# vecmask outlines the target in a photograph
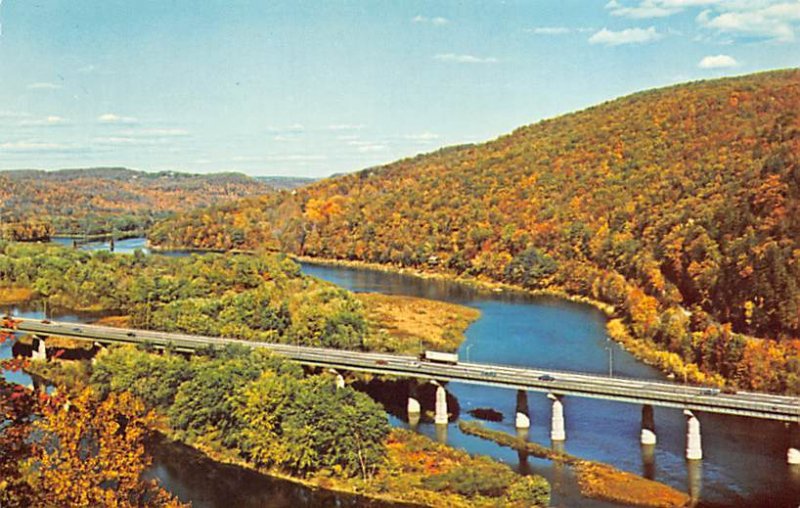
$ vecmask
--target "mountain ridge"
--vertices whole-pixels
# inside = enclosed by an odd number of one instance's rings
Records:
[[[555,288],[613,304],[634,336],[677,354],[710,374],[719,374],[753,388],[787,389],[798,377],[774,379],[757,369],[773,354],[759,350],[739,334],[782,339],[779,364],[784,368],[797,358],[795,344],[800,336],[800,160],[800,71],[793,69],[677,85],[638,93],[526,126],[482,144],[448,148],[311,184],[290,194],[286,192],[187,214],[155,227],[150,240],[165,247],[274,248],[309,256],[355,260],[414,267],[514,284],[529,289]]]

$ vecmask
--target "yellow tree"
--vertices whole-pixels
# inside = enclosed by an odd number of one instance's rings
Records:
[[[87,506],[130,507],[147,506],[174,507],[183,506],[153,481],[145,481],[140,477],[151,460],[145,452],[144,441],[154,421],[154,414],[146,410],[142,402],[129,393],[113,394],[101,403],[94,402],[90,391],[86,390],[65,404],[45,406],[42,411],[42,418],[35,424],[41,436],[33,446],[33,453],[27,464],[29,480],[34,492],[33,505],[83,507]]]

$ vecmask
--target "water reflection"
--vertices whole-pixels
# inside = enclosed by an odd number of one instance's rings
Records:
[[[657,445],[649,444],[641,444],[642,462],[642,476],[648,479],[655,480],[656,474],[655,449]]]
[[[435,437],[436,441],[443,444],[447,444],[448,440],[448,424],[435,424]]]
[[[149,477],[159,479],[168,489],[182,500],[191,501],[194,508],[220,508],[224,507],[251,508],[263,507],[278,508],[310,508],[322,506],[353,507],[398,507],[407,505],[373,501],[359,496],[336,493],[322,489],[311,489],[295,483],[266,476],[234,465],[222,464],[212,461],[199,452],[187,446],[161,439],[148,448],[154,451],[154,466],[149,473]]]
[[[687,475],[688,493],[690,498],[691,506],[697,506],[701,496],[703,476],[703,460],[687,460]]]

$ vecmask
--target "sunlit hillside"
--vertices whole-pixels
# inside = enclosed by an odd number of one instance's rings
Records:
[[[747,386],[782,389],[795,382],[796,352],[791,340],[800,337],[800,115],[800,70],[788,70],[676,86],[644,92],[522,128],[485,144],[455,147],[320,182],[305,188],[186,214],[156,226],[150,240],[165,247],[254,248],[266,246],[304,255],[396,264],[510,283],[532,289],[558,288],[613,304],[633,335],[677,353],[709,373],[719,373]],[[733,332],[784,340],[780,347],[748,341]],[[773,375],[768,366],[774,364],[782,373]]]

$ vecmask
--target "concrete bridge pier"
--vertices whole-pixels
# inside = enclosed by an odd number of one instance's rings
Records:
[[[655,445],[657,441],[655,430],[653,406],[648,404],[642,406],[641,431],[640,441],[642,445]]]
[[[407,410],[407,414],[410,421],[413,415],[419,416],[421,412],[421,405],[418,398],[417,389],[417,384],[415,380],[411,379],[408,383],[409,392],[408,393]]]
[[[518,429],[529,429],[531,424],[529,413],[527,394],[524,390],[518,390],[517,393],[516,410],[515,427]]]
[[[703,458],[699,420],[696,417],[690,410],[684,410],[684,415],[688,417],[687,424],[686,458],[689,460],[700,460]]]
[[[334,369],[329,369],[329,372],[335,376],[335,385],[337,389],[340,389],[345,387],[345,381],[343,376],[339,372]]]
[[[788,424],[789,442],[789,447],[787,453],[787,463],[790,465],[800,465],[800,445],[798,437],[798,424],[794,423]]]
[[[33,360],[47,360],[47,354],[45,342],[46,337],[41,335],[34,335],[32,343],[32,356],[31,356]]]
[[[449,419],[448,414],[447,402],[445,389],[437,382],[433,382],[437,386],[436,391],[435,411],[434,420],[435,425],[447,425]]]
[[[565,427],[565,423],[563,411],[563,406],[558,396],[550,393],[546,396],[553,401],[552,407],[551,430],[551,441],[564,441],[566,438]]]

